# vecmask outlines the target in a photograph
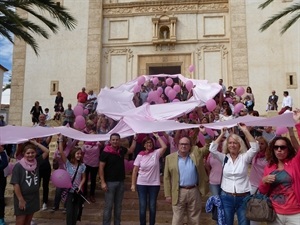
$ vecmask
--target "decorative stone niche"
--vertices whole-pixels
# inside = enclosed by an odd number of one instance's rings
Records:
[[[168,46],[168,50],[175,49],[175,44],[177,39],[176,36],[176,27],[177,17],[171,16],[173,17],[170,17],[166,15],[163,15],[158,18],[155,15],[155,18],[152,18],[153,28],[153,34],[152,41],[156,48],[156,50],[160,49],[161,50],[164,45]]]

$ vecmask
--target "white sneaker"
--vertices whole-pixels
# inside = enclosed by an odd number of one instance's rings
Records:
[[[37,225],[37,224],[32,218],[30,225]]]
[[[47,204],[45,203],[43,203],[42,207],[42,211],[47,210]]]

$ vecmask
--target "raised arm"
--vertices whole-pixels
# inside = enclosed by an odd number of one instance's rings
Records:
[[[64,152],[63,151],[63,147],[64,149],[63,144],[63,137],[62,135],[58,135],[58,148],[61,158],[65,165],[66,161],[67,163],[67,158]]]
[[[131,145],[127,152],[127,154],[132,154],[134,151],[136,147],[136,135],[134,135],[134,137],[132,141]]]
[[[167,145],[166,144],[158,134],[159,133],[153,133],[153,134],[157,139],[159,142],[161,146],[160,156],[161,158],[164,154],[167,148]]]
[[[299,148],[299,146],[300,146],[298,141],[294,134],[294,131],[292,127],[288,127],[289,134],[292,145],[297,152]]]
[[[238,126],[242,131],[245,135],[246,139],[250,142],[256,142],[255,138],[253,137],[245,124],[241,123],[239,123]]]
[[[43,152],[42,155],[43,159],[47,158],[49,156],[49,152],[50,152],[48,148],[47,148],[43,145],[42,144],[37,142],[35,139],[32,139],[28,141],[33,144],[37,147]]]

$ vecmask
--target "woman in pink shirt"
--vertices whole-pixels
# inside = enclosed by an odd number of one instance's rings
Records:
[[[155,225],[156,211],[156,206],[157,198],[160,188],[160,164],[159,159],[163,156],[165,152],[167,147],[165,143],[157,133],[153,133],[153,134],[159,142],[161,146],[161,148],[154,150],[154,140],[149,137],[144,138],[143,143],[145,150],[140,152],[137,156],[134,162],[134,167],[132,177],[132,181],[131,190],[135,191],[137,188],[139,199],[140,225],[146,225],[146,213],[147,207],[149,204],[150,214],[150,225]],[[148,199],[149,196],[149,203]]]
[[[286,137],[275,137],[270,144],[270,148],[266,153],[268,164],[265,168],[263,177],[259,187],[260,192],[269,196],[277,216],[275,221],[268,224],[275,225],[298,225],[300,220],[300,152],[295,150],[292,145],[290,140]],[[294,120],[297,122],[296,127],[299,138],[300,136],[300,110],[294,111]]]

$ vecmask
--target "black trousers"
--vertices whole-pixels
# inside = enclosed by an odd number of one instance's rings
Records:
[[[5,203],[5,199],[4,196],[7,182],[7,178],[3,176],[0,176],[0,219],[3,218],[4,218]]]

